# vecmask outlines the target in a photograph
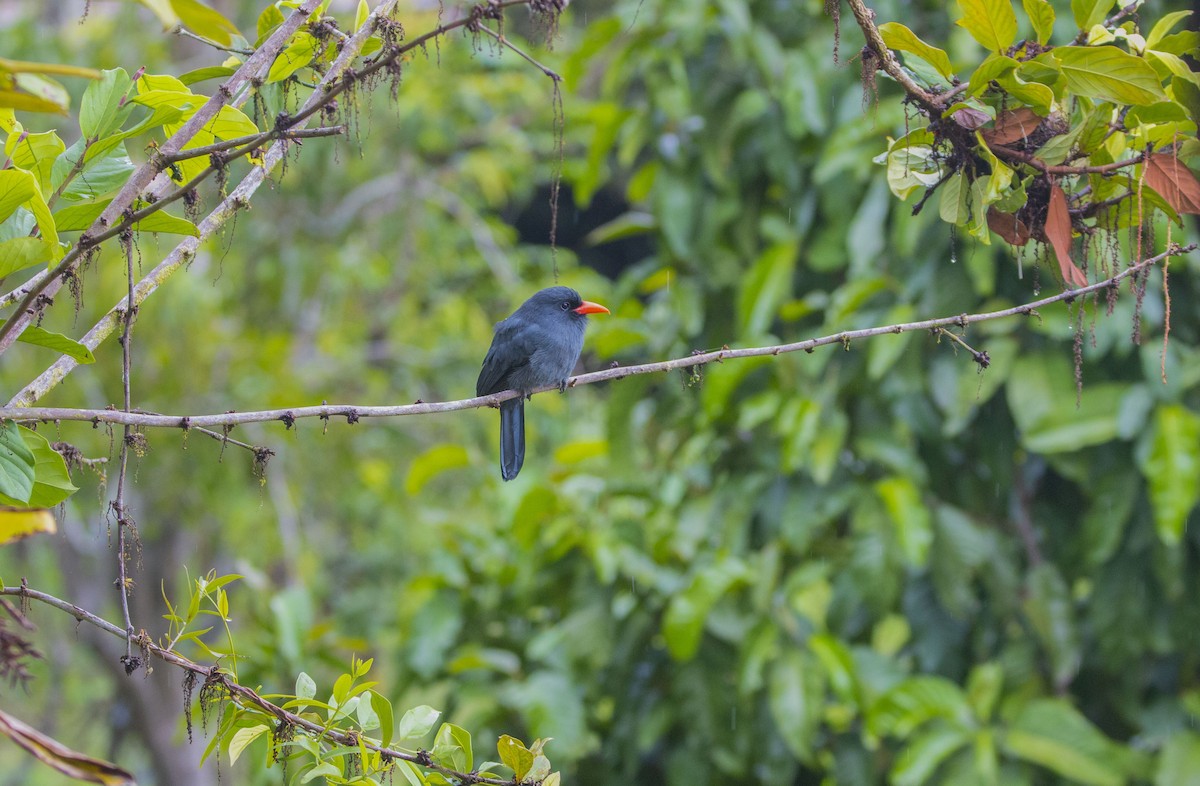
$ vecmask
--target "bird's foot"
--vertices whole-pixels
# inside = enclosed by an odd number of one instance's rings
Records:
[[[569,379],[565,378],[559,382],[558,386],[560,394],[564,394],[568,384],[568,380]]]

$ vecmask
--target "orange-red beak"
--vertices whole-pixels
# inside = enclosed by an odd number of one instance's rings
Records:
[[[597,303],[586,301],[582,301],[581,305],[573,310],[575,313],[583,315],[594,313],[601,313],[608,314],[611,312],[607,308]]]

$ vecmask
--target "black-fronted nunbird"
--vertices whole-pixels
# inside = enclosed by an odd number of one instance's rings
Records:
[[[536,292],[509,317],[496,324],[493,339],[477,381],[476,394],[481,396],[508,390],[518,390],[524,395],[500,403],[501,427],[501,474],[505,481],[515,478],[523,465],[525,445],[524,402],[536,388],[557,385],[562,391],[581,354],[588,313],[610,313],[605,306],[582,300],[576,290],[563,286],[555,286]]]

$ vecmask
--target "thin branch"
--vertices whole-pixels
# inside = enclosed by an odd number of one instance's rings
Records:
[[[251,706],[290,726],[298,728],[334,744],[357,747],[363,745],[386,759],[412,762],[425,769],[437,772],[459,783],[478,783],[490,786],[514,786],[514,779],[503,779],[456,771],[431,761],[426,752],[411,753],[377,745],[364,739],[358,734],[335,728],[327,728],[304,717],[288,711],[264,698],[252,689],[236,682],[232,676],[216,667],[203,666],[171,650],[159,646],[143,631],[135,640],[139,648],[164,661],[205,678],[207,684],[218,684],[228,693],[230,700],[242,706]],[[13,596],[38,601],[69,614],[80,622],[85,622],[118,638],[128,639],[127,634],[116,625],[76,605],[46,593],[22,585],[0,587],[0,596]]]
[[[205,157],[232,149],[242,147],[247,149],[230,158],[236,158],[273,139],[287,139],[292,141],[312,138],[334,136],[345,133],[346,129],[344,125],[308,129],[274,130],[228,140],[206,146],[184,149],[170,156],[159,156],[165,166],[189,159]]]
[[[522,394],[510,390],[485,396],[445,402],[419,402],[409,405],[387,406],[323,405],[259,411],[187,416],[127,413],[111,409],[48,408],[12,406],[0,408],[0,418],[18,421],[79,421],[130,425],[148,428],[230,427],[247,423],[280,421],[289,426],[299,419],[345,417],[350,424],[368,417],[393,417],[451,412],[497,405]],[[612,368],[571,378],[566,386],[574,387],[638,375],[671,371],[739,358],[769,356],[812,350],[825,345],[846,345],[855,340],[914,331],[956,327],[1015,316],[1033,316],[1038,309],[1112,287],[1125,278],[1138,274],[1170,257],[1187,253],[1198,248],[1196,243],[1185,246],[1173,245],[1164,252],[1125,269],[1103,281],[1009,308],[985,313],[960,315],[849,331],[787,344],[736,349],[722,349],[654,363]],[[538,393],[557,390],[558,386],[545,386],[532,391]]]
[[[125,424],[121,444],[116,492],[111,507],[117,521],[118,580],[122,614],[126,632],[126,653],[122,661],[128,675],[138,667],[132,652],[134,630],[129,611],[129,599],[130,579],[128,574],[127,531],[133,524],[128,515],[124,497],[130,445],[132,438],[132,426]],[[131,233],[121,237],[126,259],[127,293],[122,340],[122,379],[125,413],[131,412],[131,355],[130,346],[132,325],[136,312],[134,301],[133,250],[133,238]]]
[[[1048,165],[1029,153],[1014,150],[998,145],[990,145],[989,149],[999,158],[1012,162],[1028,165],[1046,174],[1059,175],[1105,174],[1142,163],[1148,154],[1144,153],[1138,155],[1133,158],[1101,165],[1083,166],[1059,165]]]
[[[484,25],[480,24],[475,28],[495,39],[498,43],[514,52],[541,71],[555,82],[561,82],[562,78],[558,73],[541,63],[522,49],[511,42],[508,38],[497,32],[490,29]]]
[[[224,46],[207,38],[197,35],[189,31],[181,25],[177,25],[171,32],[175,35],[192,39],[218,50],[248,56],[254,54],[254,50]]]

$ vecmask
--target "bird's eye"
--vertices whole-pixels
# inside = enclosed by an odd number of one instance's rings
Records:
[[[569,301],[563,301],[561,304],[561,308],[564,312],[570,310],[571,305]]]

